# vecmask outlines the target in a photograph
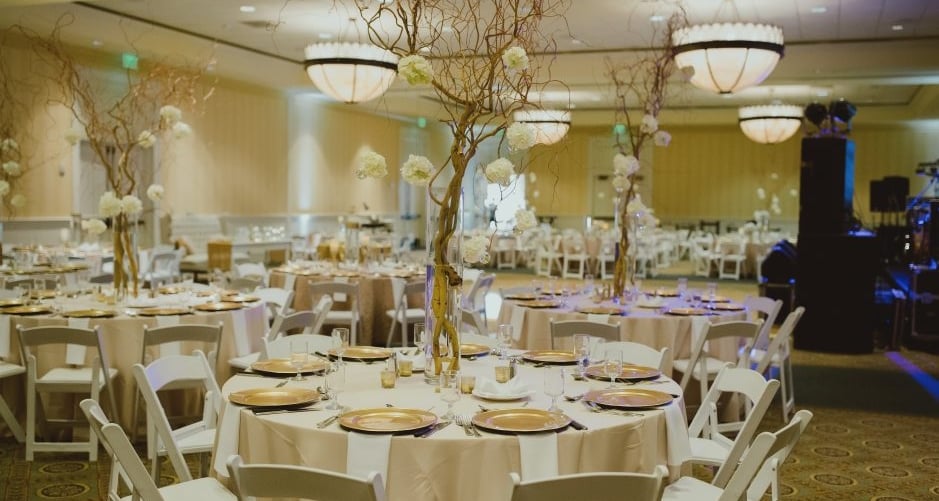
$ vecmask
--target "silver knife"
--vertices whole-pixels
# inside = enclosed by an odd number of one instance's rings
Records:
[[[442,429],[451,424],[451,421],[443,421],[438,423],[428,430],[420,434],[416,435],[419,438],[425,438],[429,437],[438,431]]]
[[[253,410],[252,412],[256,415],[266,415],[284,413],[306,412],[323,410],[322,409],[313,407],[303,407],[305,408],[289,409],[284,409],[262,410]]]
[[[335,415],[330,417],[316,424],[316,427],[320,429],[324,428],[328,426],[338,419],[339,419],[340,415],[341,414],[337,414]]]

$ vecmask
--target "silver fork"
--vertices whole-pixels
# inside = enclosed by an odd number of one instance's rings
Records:
[[[468,436],[473,436],[478,438],[482,436],[477,430],[475,425],[472,421],[472,418],[468,416],[457,416],[458,422],[464,429]]]
[[[455,421],[459,426],[463,428],[464,432],[467,436],[473,436],[473,435],[469,428],[468,423],[465,417],[461,415],[455,416]]]

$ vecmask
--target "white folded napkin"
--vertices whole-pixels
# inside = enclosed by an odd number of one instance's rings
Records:
[[[243,408],[231,403],[227,399],[221,416],[220,423],[216,436],[216,447],[213,466],[218,475],[224,478],[228,478],[227,461],[228,457],[239,452],[240,427],[241,413]]]
[[[473,392],[482,395],[488,395],[508,397],[516,396],[521,397],[529,395],[532,391],[530,387],[521,381],[520,377],[516,377],[505,383],[499,383],[492,379],[479,376]]]
[[[179,355],[181,352],[181,344],[178,342],[172,342],[170,343],[165,343],[160,345],[160,357],[172,355]],[[173,316],[157,316],[156,319],[158,327],[174,326],[179,324],[180,320],[179,316],[171,315]]]
[[[230,311],[232,321],[233,337],[235,344],[237,356],[243,356],[252,352],[251,343],[248,337],[247,323],[245,314],[247,310],[242,309]]]
[[[10,328],[10,318],[6,315],[0,314],[0,359],[4,359],[8,357],[10,353],[11,343]]]
[[[558,456],[557,433],[551,432],[549,433],[523,434],[518,435],[521,471],[522,481],[528,481],[549,478],[558,476]]]
[[[685,416],[682,410],[684,406],[681,397],[674,400],[668,405],[664,409],[666,424],[667,448],[667,462],[670,470],[676,471],[686,461],[691,457],[690,442]]]
[[[518,306],[515,306],[511,314],[510,323],[512,327],[513,340],[518,341],[521,337],[522,330],[524,326],[526,308]]]
[[[66,363],[73,365],[84,365],[87,347],[83,345],[78,345],[68,344],[66,348]],[[87,329],[89,328],[90,319],[86,318],[68,318],[68,327]]]
[[[390,451],[392,434],[365,434],[353,432],[349,432],[347,442],[347,457],[346,474],[354,477],[366,478],[371,472],[376,471],[381,474],[383,484],[387,482]]]

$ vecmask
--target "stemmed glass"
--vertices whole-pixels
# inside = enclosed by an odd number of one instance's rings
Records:
[[[338,364],[331,364],[327,369],[325,380],[326,390],[331,399],[331,403],[327,408],[331,410],[338,410],[342,408],[339,402],[339,394],[344,390],[346,382],[346,367],[342,365]]]
[[[455,419],[453,412],[453,405],[460,399],[459,372],[451,370],[444,370],[440,372],[439,381],[439,386],[441,398],[447,405],[447,411],[441,418],[451,420]]]
[[[557,400],[564,392],[564,373],[563,369],[556,367],[552,367],[544,370],[544,390],[545,394],[551,397],[552,401],[551,405],[548,409],[549,412],[560,412],[560,409],[557,405]]]
[[[302,374],[302,370],[307,364],[309,356],[309,347],[307,342],[303,341],[291,341],[290,345],[291,349],[290,362],[292,367],[297,371],[296,376],[290,379],[297,381],[303,381],[306,379]]]
[[[499,324],[498,337],[500,355],[503,359],[506,358],[513,339],[513,326],[510,324]]]
[[[343,355],[349,344],[349,328],[334,328],[331,333],[333,344],[337,354],[338,358],[340,364],[344,364]]]
[[[683,301],[687,301],[687,293],[688,289],[687,288],[688,282],[687,278],[679,278],[677,282],[677,286],[676,290],[679,300]]]
[[[423,354],[427,342],[425,324],[423,323],[416,323],[414,333],[414,341],[419,351],[419,354]]]
[[[574,346],[574,354],[577,361],[577,369],[580,377],[583,378],[588,364],[590,345],[590,336],[586,334],[574,334],[573,338]]]
[[[716,298],[717,287],[717,283],[713,282],[708,282],[706,285],[706,296],[709,308],[713,308],[714,303]]]
[[[618,350],[607,350],[604,365],[605,374],[610,378],[610,384],[608,388],[614,388],[616,377],[619,376],[622,370],[623,363],[622,358],[622,352]]]

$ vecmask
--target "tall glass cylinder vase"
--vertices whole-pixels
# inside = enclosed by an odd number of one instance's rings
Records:
[[[138,278],[139,274],[136,230],[136,226],[126,214],[121,214],[113,218],[113,252],[114,256],[113,269],[113,285],[116,300],[120,301],[126,299],[128,295],[136,297],[138,292]]]
[[[461,317],[460,307],[462,284],[462,193],[458,187],[447,186],[428,190],[426,239],[427,254],[425,304],[425,327],[427,334],[425,380],[432,382],[443,369],[458,370],[460,361],[460,349],[459,336]]]

